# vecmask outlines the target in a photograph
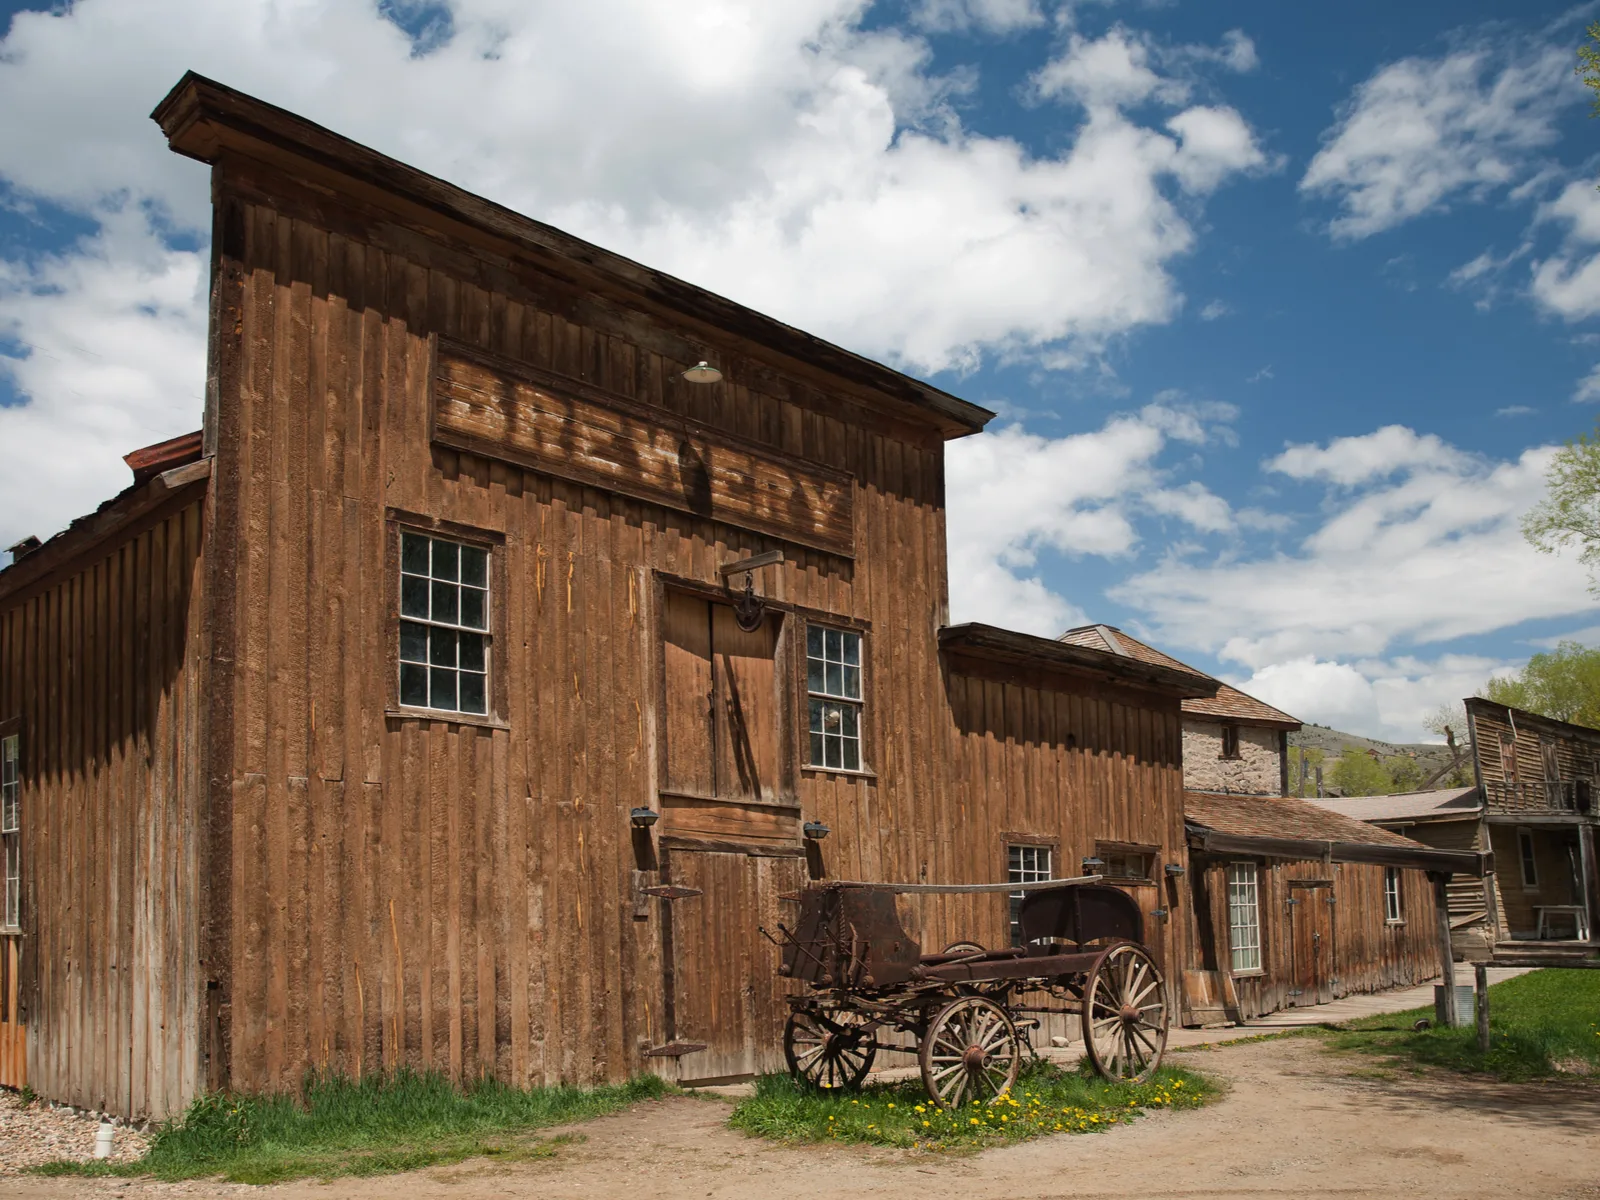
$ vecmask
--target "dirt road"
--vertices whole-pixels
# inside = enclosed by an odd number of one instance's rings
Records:
[[[1129,1128],[1099,1136],[1064,1136],[956,1159],[849,1147],[779,1148],[727,1130],[725,1102],[678,1097],[583,1125],[586,1142],[563,1148],[557,1160],[500,1167],[476,1163],[400,1176],[259,1189],[215,1184],[166,1185],[0,1179],[0,1197],[230,1195],[253,1191],[267,1200],[354,1197],[364,1200],[481,1199],[534,1195],[543,1200],[729,1200],[848,1197],[852,1200],[922,1200],[945,1196],[990,1200],[1204,1197],[1427,1197],[1433,1200],[1485,1197],[1600,1198],[1600,1086],[1504,1086],[1449,1078],[1373,1078],[1369,1060],[1330,1056],[1313,1039],[1288,1039],[1186,1053],[1183,1060],[1229,1081],[1229,1095],[1200,1112],[1156,1113]]]

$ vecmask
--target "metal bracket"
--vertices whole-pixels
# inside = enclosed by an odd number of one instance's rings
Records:
[[[703,890],[679,885],[655,885],[646,887],[640,889],[641,894],[657,897],[668,901],[703,895]]]
[[[644,1050],[644,1057],[663,1057],[680,1058],[686,1055],[702,1051],[707,1048],[707,1044],[683,1042],[673,1042]]]

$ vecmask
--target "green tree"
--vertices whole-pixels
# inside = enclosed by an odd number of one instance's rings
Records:
[[[1525,538],[1542,553],[1553,554],[1569,547],[1577,548],[1579,559],[1589,571],[1592,591],[1600,594],[1600,481],[1600,434],[1581,434],[1557,451],[1546,471],[1546,496],[1523,517],[1522,530]]]
[[[1327,782],[1346,796],[1389,794],[1393,789],[1393,782],[1385,766],[1366,751],[1353,746],[1345,749],[1327,774]]]
[[[1600,22],[1590,23],[1586,31],[1588,42],[1577,50],[1579,62],[1575,72],[1586,86],[1597,94],[1591,110],[1591,116],[1600,116]]]
[[[1408,755],[1397,755],[1384,760],[1381,764],[1389,778],[1389,792],[1404,792],[1417,790],[1423,781],[1431,772],[1425,771],[1421,763]]]
[[[1507,677],[1495,677],[1487,681],[1481,693],[1487,699],[1555,719],[1600,729],[1600,648],[1588,648],[1576,642],[1564,641],[1553,651],[1534,655],[1520,673]]]

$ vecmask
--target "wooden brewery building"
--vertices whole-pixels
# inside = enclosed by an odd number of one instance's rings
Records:
[[[947,626],[943,443],[983,428],[988,411],[490,203],[276,108],[191,74],[154,114],[174,150],[210,164],[215,217],[207,394],[201,434],[130,455],[132,486],[0,572],[0,731],[6,762],[8,905],[1,931],[5,1084],[130,1117],[171,1113],[206,1088],[288,1089],[311,1067],[356,1074],[403,1065],[526,1083],[615,1079],[645,1070],[705,1080],[777,1067],[783,1008],[774,951],[758,934],[807,877],[963,883],[1077,874],[1084,859],[1104,861],[1150,912],[1148,937],[1171,971],[1188,953],[1177,869],[1185,863],[1180,702],[1215,694],[1216,681],[1187,669],[981,626]],[[1010,937],[1003,895],[922,913],[923,942]]]

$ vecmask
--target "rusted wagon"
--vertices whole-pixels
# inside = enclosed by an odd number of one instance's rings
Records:
[[[858,1086],[882,1050],[916,1055],[929,1097],[945,1107],[1002,1096],[1011,1088],[1031,1047],[1029,1035],[1043,1013],[1078,1015],[1087,1052],[1095,1069],[1107,1079],[1145,1080],[1160,1066],[1167,1039],[1168,1003],[1163,976],[1142,941],[1143,923],[1138,906],[1127,894],[1092,877],[1018,885],[906,885],[833,882],[807,887],[798,897],[800,912],[795,929],[779,926],[783,948],[780,975],[808,984],[806,992],[791,997],[783,1047],[791,1073],[824,1088]],[[1020,892],[1021,947],[992,950],[964,941],[928,955],[904,927],[899,898],[909,893]]]

